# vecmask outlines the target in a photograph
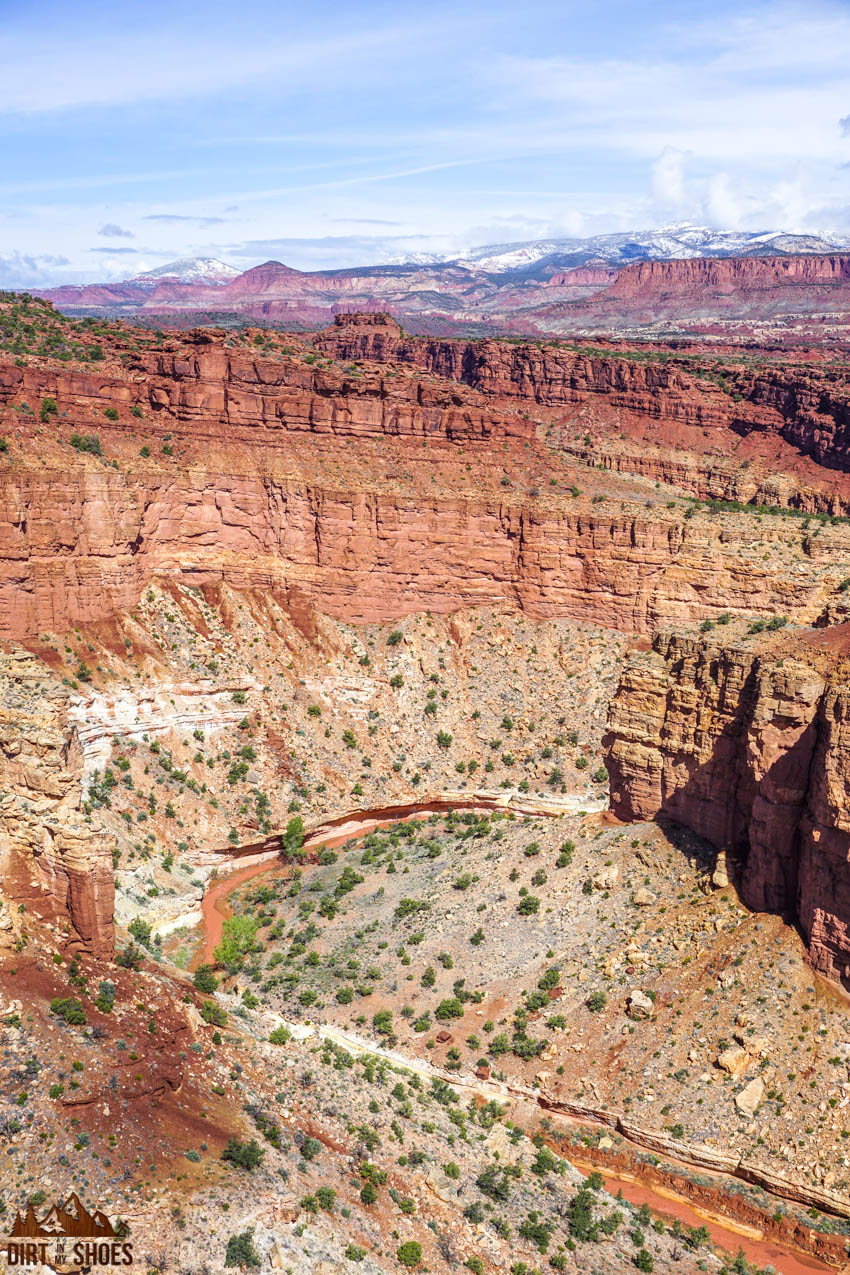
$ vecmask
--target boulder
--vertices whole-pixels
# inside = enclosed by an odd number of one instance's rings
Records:
[[[735,1097],[735,1104],[738,1111],[741,1115],[750,1118],[754,1116],[763,1098],[765,1089],[764,1081],[760,1077],[756,1077],[742,1090]]]
[[[716,1059],[716,1065],[722,1070],[733,1076],[741,1074],[746,1070],[753,1060],[748,1051],[739,1045],[732,1045],[721,1052]]]
[[[627,995],[627,1012],[630,1018],[638,1020],[652,1017],[654,1010],[654,1001],[640,989],[632,989]]]
[[[619,877],[619,870],[617,866],[613,865],[600,869],[592,878],[592,884],[595,889],[603,891],[609,890],[615,886]]]

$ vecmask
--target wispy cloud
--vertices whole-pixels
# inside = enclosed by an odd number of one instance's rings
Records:
[[[211,226],[226,223],[226,218],[214,216],[187,215],[175,214],[145,214],[144,220],[170,225],[184,223],[199,226]]]
[[[128,5],[124,21],[101,26],[96,34],[68,16],[38,30],[39,73],[32,74],[33,30],[26,20],[7,24],[0,56],[0,112],[36,112],[170,100],[183,101],[249,86],[255,88],[269,81],[293,94],[339,67],[386,58],[386,67],[392,66],[392,55],[425,47],[434,38],[425,19],[376,24],[351,22],[354,11],[339,15],[331,34],[317,38],[312,22],[303,34],[294,33],[290,6],[269,7],[261,23],[262,39],[247,39],[242,16],[219,5],[219,20],[203,20],[200,13],[157,5],[160,15],[138,13],[139,22],[125,20],[136,16]]]
[[[403,223],[396,221],[373,218],[343,217],[331,219],[334,224],[365,225],[388,227],[400,227]]]
[[[130,230],[126,229],[115,223],[106,223],[100,227],[97,232],[101,237],[116,238],[135,238],[134,234]]]

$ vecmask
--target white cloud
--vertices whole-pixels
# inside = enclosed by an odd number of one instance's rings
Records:
[[[13,251],[10,255],[0,256],[0,287],[13,288],[22,288],[48,286],[55,277],[56,269],[72,264],[66,257],[49,254],[43,255],[32,255]]]
[[[735,189],[729,176],[725,171],[713,175],[708,181],[704,205],[707,219],[712,225],[732,229],[741,228],[744,211],[740,195]]]
[[[675,212],[681,212],[687,202],[684,167],[686,158],[685,153],[672,147],[666,147],[652,166],[651,175],[651,186],[653,199],[663,207],[668,207]]]

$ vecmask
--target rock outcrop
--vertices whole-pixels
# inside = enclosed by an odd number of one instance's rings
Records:
[[[663,512],[597,514],[480,495],[466,499],[377,490],[324,490],[291,474],[244,474],[199,467],[154,477],[82,465],[33,471],[6,485],[0,510],[0,635],[17,639],[95,621],[132,608],[150,579],[171,577],[196,585],[225,581],[235,587],[275,592],[283,601],[296,594],[330,616],[360,622],[379,622],[426,609],[447,613],[467,606],[511,602],[537,617],[567,616],[626,631],[647,633],[662,625],[729,612],[768,615],[780,612],[812,623],[822,612],[825,595],[816,575],[799,572],[791,560],[757,561],[747,548],[749,537],[700,518],[685,522]],[[832,551],[837,560],[847,547],[838,542]]]
[[[707,361],[705,369],[676,362],[675,355],[660,359],[649,352],[589,351],[581,347],[493,341],[467,342],[405,336],[389,316],[364,323],[361,315],[339,315],[318,341],[321,348],[342,358],[408,363],[439,376],[462,382],[491,397],[571,408],[598,399],[621,414],[626,425],[631,414],[642,419],[670,421],[689,431],[729,431],[735,434],[765,433],[774,435],[826,468],[850,471],[850,398],[844,373],[838,368],[749,366],[736,359],[718,370]],[[699,261],[694,266],[731,268],[737,263]],[[647,263],[637,269],[688,265],[681,263]]]
[[[105,956],[111,955],[114,945],[112,840],[83,809],[83,757],[76,730],[66,722],[67,696],[62,688],[51,687],[40,664],[27,654],[0,656],[0,897],[7,899],[6,915],[15,920],[15,933],[26,931],[26,912],[30,910],[56,927],[57,945]]]
[[[508,600],[536,616],[569,616],[628,631],[651,632],[660,625],[736,611],[769,615],[779,612],[813,623],[828,600],[815,571],[804,570],[780,548],[769,560],[752,552],[753,532],[671,512],[658,503],[596,504],[563,491],[571,477],[515,493],[505,465],[552,474],[552,455],[519,405],[524,395],[557,401],[567,393],[569,360],[559,352],[512,346],[413,345],[412,354],[430,359],[428,371],[317,365],[316,356],[264,358],[227,346],[222,336],[201,331],[167,349],[133,353],[123,374],[112,361],[103,373],[7,362],[0,371],[1,426],[30,447],[0,456],[0,635],[18,639],[130,610],[154,575],[172,575],[194,584],[222,581],[300,597],[336,618],[375,622],[422,609],[444,611]],[[580,392],[621,393],[638,408],[656,411],[685,375],[676,369],[570,356]],[[345,325],[359,353],[386,339],[398,355],[398,328],[382,317]],[[60,428],[55,442],[19,405],[55,400]],[[820,538],[810,555],[827,565],[848,549],[845,528]],[[96,434],[110,463],[67,446],[73,430]],[[690,401],[695,421],[708,420],[726,395],[719,392]],[[757,540],[779,546],[784,531],[776,525],[758,530]],[[463,371],[474,353],[479,371]]]
[[[672,632],[658,634],[650,651],[631,658],[611,703],[605,749],[611,784],[611,810],[624,821],[665,816],[688,827],[740,862],[740,889],[745,902],[753,909],[783,913],[797,922],[809,946],[812,962],[821,972],[850,986],[850,699],[846,679],[850,634],[833,633],[830,655],[798,635],[772,635],[760,650],[752,640],[725,641]]]

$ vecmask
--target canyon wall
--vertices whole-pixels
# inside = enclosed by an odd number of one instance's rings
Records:
[[[341,358],[409,363],[440,376],[466,383],[487,396],[535,402],[548,407],[579,405],[593,399],[603,399],[614,408],[649,419],[668,419],[687,429],[729,430],[741,435],[757,432],[773,433],[825,468],[850,471],[850,396],[842,368],[748,366],[734,361],[723,368],[720,378],[708,368],[702,375],[656,358],[590,352],[534,342],[477,341],[467,342],[405,336],[389,316],[341,315],[317,340],[318,347]],[[733,267],[735,261],[701,262],[701,266]]]
[[[704,304],[707,293],[715,301],[718,296],[738,300],[743,293],[782,288],[837,287],[850,281],[850,256],[837,254],[756,257],[696,258],[665,261],[643,261],[624,267],[606,290],[605,298],[644,298],[654,300],[680,297],[693,300],[696,306]]]
[[[611,810],[624,821],[667,817],[688,827],[740,863],[740,894],[751,909],[783,913],[797,922],[809,946],[812,962],[821,972],[850,986],[850,699],[845,656],[824,655],[803,636],[771,636],[760,649],[751,639],[726,640],[667,631],[656,635],[651,651],[634,656],[625,669],[610,706],[605,751],[611,782]],[[843,646],[850,652],[850,633],[842,631]]]
[[[0,411],[18,398],[35,403],[45,396],[53,397],[77,428],[96,422],[99,431],[111,427],[102,419],[105,407],[134,407],[158,415],[165,411],[175,423],[192,425],[193,436],[224,439],[232,428],[261,426],[287,434],[309,433],[361,437],[473,440],[490,438],[525,439],[533,437],[533,425],[510,407],[500,410],[463,386],[398,376],[313,366],[301,360],[256,358],[240,350],[230,350],[206,332],[191,333],[187,347],[143,352],[128,362],[126,374],[39,367],[0,366]],[[135,435],[145,432],[138,418],[124,419],[124,429]]]
[[[75,728],[67,723],[67,696],[63,689],[49,686],[39,662],[23,653],[0,654],[0,898],[7,904],[0,912],[0,935],[18,935],[21,942],[26,930],[26,912],[34,912],[55,927],[57,947],[83,948],[101,955],[110,956],[114,945],[113,913],[114,889],[112,854],[113,840],[83,808],[83,756]]]
[[[225,580],[238,588],[273,589],[285,600],[293,588],[329,615],[360,622],[388,620],[405,613],[507,601],[537,616],[568,616],[627,631],[651,632],[661,625],[737,612],[817,620],[834,585],[784,552],[782,526],[749,527],[697,519],[642,501],[599,505],[563,492],[505,491],[505,463],[551,470],[551,453],[535,439],[533,421],[474,387],[393,369],[320,366],[303,358],[267,358],[227,347],[216,334],[198,332],[174,348],[133,354],[124,372],[5,365],[0,372],[2,429],[30,437],[29,456],[17,446],[0,459],[0,635],[19,639],[131,609],[154,574],[173,574],[191,583]],[[549,366],[550,351],[501,345],[498,365],[486,344],[479,349],[494,395],[508,384],[518,357],[543,360],[536,372],[523,372],[513,395],[532,394]],[[657,386],[682,380],[676,369],[583,359],[574,364],[599,379],[615,374],[657,407]],[[845,545],[837,529],[802,551],[837,567]],[[98,434],[105,457],[80,455],[66,443],[72,430]],[[58,412],[44,423],[16,406],[55,398]],[[464,360],[474,348],[446,345],[447,358]],[[379,316],[374,324],[347,325],[379,335],[386,326]]]
[[[706,517],[684,521],[660,509],[638,513],[572,512],[569,507],[524,506],[497,495],[455,498],[372,490],[327,490],[290,477],[191,466],[167,473],[128,476],[101,465],[78,463],[61,471],[46,467],[6,480],[0,496],[0,635],[19,639],[45,631],[59,632],[133,607],[149,579],[168,574],[194,585],[223,580],[240,589],[274,590],[284,599],[293,588],[325,614],[358,622],[382,621],[427,608],[440,612],[507,601],[538,617],[563,615],[622,630],[649,633],[660,625],[732,612],[770,616],[779,612],[812,622],[821,614],[828,591],[815,575],[797,570],[793,561],[752,555],[746,528],[730,529]],[[832,546],[838,564],[844,542]]]
[[[631,442],[628,447],[621,443],[619,450],[614,450],[606,437],[586,440],[564,429],[556,441],[560,450],[585,465],[613,473],[638,475],[649,480],[674,487],[703,501],[730,501],[745,504],[793,509],[812,514],[822,513],[839,517],[850,517],[850,492],[845,484],[835,484],[840,489],[827,489],[823,481],[818,486],[787,473],[758,471],[727,458],[690,454],[682,450],[677,453],[645,443]]]

